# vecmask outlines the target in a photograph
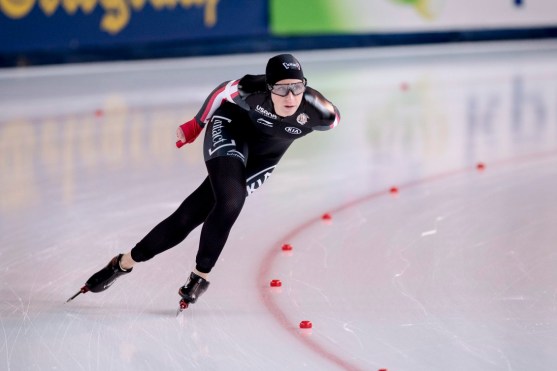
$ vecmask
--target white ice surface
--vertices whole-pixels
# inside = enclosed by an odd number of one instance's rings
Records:
[[[315,133],[296,142],[266,185],[250,197],[211,276],[211,287],[200,300],[176,319],[177,291],[193,266],[199,232],[195,231],[181,245],[139,266],[104,293],[88,293],[65,305],[65,300],[114,255],[131,248],[155,225],[170,213],[205,177],[200,140],[179,150],[174,147],[174,128],[194,115],[205,96],[218,83],[250,73],[262,73],[269,54],[45,67],[0,71],[0,370],[387,370],[392,371],[557,370],[557,41],[449,45],[295,53],[302,62],[309,81],[341,108],[342,122],[335,130]],[[301,320],[313,321],[311,332],[297,329]],[[283,281],[280,289],[269,288],[271,278]],[[281,251],[283,242],[295,247],[290,255]],[[324,212],[332,213],[332,221],[320,220]]]

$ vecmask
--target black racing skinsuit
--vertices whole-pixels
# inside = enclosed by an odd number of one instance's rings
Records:
[[[327,100],[314,89],[307,87],[300,106],[294,115],[287,117],[280,117],[274,113],[270,92],[266,88],[265,75],[247,75],[241,79],[222,83],[208,96],[195,118],[201,126],[206,126],[204,145],[204,156],[209,175],[198,188],[186,198],[176,211],[150,231],[132,250],[132,258],[137,262],[145,261],[183,241],[192,230],[203,223],[195,267],[201,272],[209,273],[214,266],[225,244],[231,229],[243,206],[246,196],[258,189],[270,175],[281,158],[294,140],[306,135],[315,130],[327,130],[336,126],[340,118],[338,110],[334,106],[334,113],[327,110],[322,103]]]

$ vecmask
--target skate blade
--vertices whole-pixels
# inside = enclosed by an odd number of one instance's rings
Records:
[[[179,307],[176,314],[176,317],[178,317],[182,311],[188,308],[189,304],[182,299],[179,303]]]
[[[88,292],[89,290],[87,286],[83,286],[80,290],[66,301],[67,304],[69,302],[76,298],[80,294]]]

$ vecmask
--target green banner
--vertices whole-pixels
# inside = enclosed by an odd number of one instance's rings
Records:
[[[344,6],[342,1],[328,0],[270,0],[270,23],[271,33],[277,35],[303,34],[307,35],[340,33],[346,28],[341,16],[341,11]]]
[[[473,30],[513,29],[537,27],[555,27],[557,21],[556,0],[488,0],[326,0],[270,0],[270,29],[272,34],[278,36],[387,33],[411,33],[415,32]]]

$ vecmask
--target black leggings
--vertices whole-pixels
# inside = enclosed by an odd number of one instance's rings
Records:
[[[206,161],[208,176],[200,186],[184,200],[177,210],[153,229],[132,249],[131,254],[134,261],[139,262],[146,261],[180,243],[198,226],[203,223],[199,247],[196,258],[196,269],[204,273],[209,273],[214,266],[228,238],[231,229],[242,209],[246,198],[246,168],[240,159],[230,156],[222,156]]]

